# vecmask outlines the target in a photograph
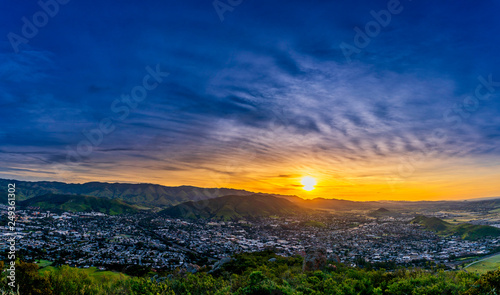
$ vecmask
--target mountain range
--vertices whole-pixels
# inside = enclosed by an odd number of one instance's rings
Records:
[[[41,209],[52,211],[90,212],[92,211],[104,213],[110,215],[115,215],[127,213],[135,213],[139,211],[137,208],[120,200],[116,199],[110,200],[110,199],[94,197],[94,196],[73,195],[55,194],[50,193],[38,196],[20,202],[20,206],[33,207],[38,207]]]
[[[56,194],[74,194],[98,197],[112,199],[120,199],[126,202],[151,207],[165,207],[179,204],[188,201],[196,201],[214,198],[227,195],[250,195],[255,193],[242,190],[223,188],[202,188],[190,186],[184,186],[172,187],[153,184],[101,183],[103,182],[92,182],[80,184],[57,182],[49,182],[45,181],[35,182],[12,180],[0,179],[0,187],[7,187],[8,183],[16,183],[17,199],[21,201],[49,193]],[[7,198],[7,189],[0,192],[0,197]]]
[[[204,188],[189,186],[183,186],[173,187],[154,184],[137,184],[92,182],[80,184],[42,181],[35,182],[0,179],[0,187],[7,187],[7,183],[15,183],[17,200],[21,201],[48,194],[61,195],[77,195],[90,196],[113,200],[120,200],[127,204],[136,205],[137,208],[160,210],[188,202],[195,204],[202,204],[205,200],[217,199],[224,196],[251,196],[257,193],[243,190],[226,188]],[[464,210],[475,212],[488,212],[493,210],[500,209],[500,199],[494,199],[462,201],[418,201],[414,202],[404,201],[373,201],[365,202],[335,199],[317,198],[306,200],[296,196],[258,193],[258,195],[279,198],[288,201],[301,208],[340,211],[365,210],[375,210],[382,208],[397,212],[415,212],[423,210],[433,211]],[[0,198],[7,199],[7,190],[0,190]],[[192,214],[209,215],[214,212],[196,212]],[[190,204],[185,204],[184,207],[189,208]],[[221,201],[216,201],[215,204]]]
[[[422,210],[437,211],[442,211],[459,210],[475,212],[488,212],[496,209],[500,209],[500,198],[473,200],[441,201],[363,201],[354,201],[338,199],[315,198],[307,200],[294,196],[282,196],[276,195],[276,196],[285,198],[305,208],[316,209],[341,211],[362,210],[375,210],[381,208],[393,211],[413,211],[413,212]]]

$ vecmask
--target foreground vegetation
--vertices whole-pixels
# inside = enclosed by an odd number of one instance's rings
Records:
[[[459,272],[447,272],[439,269],[429,270],[414,269],[410,270],[402,269],[390,272],[370,269],[348,268],[341,265],[330,265],[322,271],[302,272],[303,259],[299,257],[285,258],[277,256],[270,252],[239,254],[214,272],[208,273],[209,268],[202,268],[196,275],[180,271],[170,274],[149,274],[143,277],[130,277],[105,271],[101,276],[92,271],[64,266],[41,271],[36,264],[21,262],[17,264],[16,278],[19,284],[18,294],[67,294],[228,294],[382,294],[423,294],[427,295],[440,294],[497,294],[500,289],[500,271],[489,272],[481,276],[475,273]],[[4,273],[2,273],[0,289],[4,295],[10,290]]]

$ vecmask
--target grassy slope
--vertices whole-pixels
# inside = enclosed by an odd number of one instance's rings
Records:
[[[47,260],[39,260],[41,261],[36,261],[38,262],[37,265],[41,268],[46,267],[52,265],[52,262]]]
[[[70,267],[72,269],[80,271],[85,273],[96,278],[105,279],[121,279],[128,278],[129,276],[123,273],[111,271],[102,271],[96,268],[97,267],[82,268],[78,268]],[[58,268],[50,266],[49,266],[44,267],[39,269],[39,273],[44,274],[48,272],[54,272],[58,270]]]
[[[500,268],[500,254],[498,254],[498,255],[490,257],[484,260],[480,260],[480,261],[473,264],[472,264],[465,269],[470,272],[485,273],[489,271],[494,271]]]
[[[440,235],[444,235],[446,236],[453,235],[457,235],[464,239],[475,240],[491,236],[492,237],[496,237],[500,236],[500,229],[491,226],[481,225],[475,225],[466,223],[456,224],[452,224],[435,217],[418,216],[411,222],[420,224],[427,229],[435,232]]]

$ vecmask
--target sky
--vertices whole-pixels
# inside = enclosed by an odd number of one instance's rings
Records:
[[[104,181],[110,182],[153,183],[172,186],[228,187],[260,192],[355,200],[438,200],[478,198],[500,196],[500,42],[500,2],[406,0],[278,1],[245,0],[183,1],[5,0],[0,6],[0,178],[73,182]],[[301,178],[311,176],[317,183],[314,190],[302,190]]]

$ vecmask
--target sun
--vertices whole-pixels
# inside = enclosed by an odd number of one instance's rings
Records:
[[[303,185],[304,185],[303,189],[307,191],[311,191],[315,189],[315,187],[314,187],[317,183],[316,179],[310,176],[306,176],[302,178],[301,183]]]

